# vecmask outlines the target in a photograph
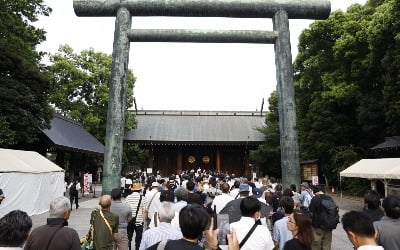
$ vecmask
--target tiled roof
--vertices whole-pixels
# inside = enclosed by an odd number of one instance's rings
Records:
[[[46,135],[53,145],[54,148],[58,148],[67,150],[100,154],[104,154],[104,145],[100,143],[97,139],[88,132],[77,122],[60,115],[56,115],[51,121],[51,129],[43,129],[42,132]]]
[[[264,113],[256,112],[232,112],[190,111],[140,111],[137,115],[138,125],[135,130],[128,131],[125,135],[125,141],[130,141],[142,144],[222,144],[236,145],[251,144],[261,144],[264,140],[264,135],[256,129],[265,126],[264,119]]]

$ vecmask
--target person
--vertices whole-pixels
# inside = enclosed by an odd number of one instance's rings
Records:
[[[144,225],[146,224],[147,212],[146,210],[147,202],[145,197],[141,195],[141,187],[140,183],[133,183],[132,188],[132,193],[126,197],[126,201],[129,205],[131,209],[132,217],[133,219],[129,221],[127,229],[129,250],[131,250],[131,244],[134,232],[136,233],[135,238],[135,249],[138,250],[141,242],[143,230]]]
[[[281,199],[283,195],[282,190],[282,185],[278,184],[275,187],[275,191],[271,199],[272,207],[273,208],[273,212],[277,212],[277,211],[279,207],[280,199]]]
[[[177,201],[174,205],[174,207],[175,211],[179,213],[181,209],[187,205],[188,192],[186,188],[180,187],[179,187],[175,189],[174,194]]]
[[[47,220],[47,224],[39,227],[33,230],[30,235],[25,246],[25,250],[54,249],[66,250],[69,249],[76,250],[80,249],[80,240],[77,232],[73,229],[68,227],[68,220],[70,216],[71,212],[70,201],[65,197],[59,197],[50,202],[49,217]]]
[[[80,208],[79,207],[78,202],[78,192],[81,188],[80,183],[79,183],[77,178],[75,178],[70,184],[68,187],[69,189],[69,195],[70,199],[71,209],[72,210],[73,201],[75,200],[76,209]]]
[[[313,234],[314,240],[312,244],[312,250],[331,250],[332,234],[332,230],[336,228],[337,223],[339,223],[338,210],[336,205],[331,197],[323,193],[321,186],[316,186],[314,190],[315,196],[311,200],[309,207],[309,210],[312,215],[312,220]],[[327,215],[325,205],[323,204],[331,204],[332,206],[336,206],[337,214],[334,216],[337,216],[334,226],[330,225],[326,225],[325,215]]]
[[[308,215],[303,213],[299,211],[295,211],[295,212],[291,214],[287,221],[287,228],[291,231],[293,238],[285,243],[283,250],[311,250],[311,246],[313,241],[313,236],[312,229],[311,220]]]
[[[128,242],[127,229],[128,223],[132,218],[132,212],[130,206],[125,202],[121,202],[122,192],[121,188],[116,188],[111,191],[112,204],[110,210],[111,212],[119,217],[118,229],[118,233],[114,233],[113,238],[114,236],[114,240],[117,250],[128,250]]]
[[[293,213],[294,203],[293,199],[291,197],[287,196],[283,196],[280,201],[280,206],[282,209],[282,214],[285,216],[274,223],[273,232],[273,238],[275,245],[275,247],[280,249],[281,250],[284,248],[285,243],[289,240],[293,238],[292,235],[287,226],[288,219],[291,215]]]
[[[0,189],[0,205],[5,198],[5,196],[2,189]]]
[[[156,227],[148,230],[143,233],[142,239],[139,250],[144,250],[160,241],[169,239],[172,240],[176,240],[182,238],[182,233],[171,225],[171,222],[174,218],[176,213],[173,207],[173,203],[169,202],[162,202],[161,209],[157,214],[159,223]]]
[[[290,186],[290,190],[291,189],[293,194],[292,198],[293,198],[295,204],[301,204],[300,198],[300,194],[296,191],[296,186],[295,184],[291,184]]]
[[[396,196],[390,195],[383,200],[382,205],[386,215],[382,217],[380,221],[374,222],[374,226],[377,231],[377,243],[382,246],[386,249],[400,249],[400,198]]]
[[[153,183],[152,181],[152,189],[148,192],[147,192],[145,196],[146,204],[146,209],[148,218],[147,219],[147,225],[149,225],[149,224],[153,218],[155,212],[159,211],[160,207],[161,207],[160,196],[159,188],[160,184],[158,182],[154,181]]]
[[[233,199],[229,194],[229,184],[227,183],[223,183],[221,186],[222,194],[218,196],[216,196],[212,202],[211,208],[214,209],[214,205],[216,209],[215,213],[216,212],[218,215],[222,209],[226,206],[226,204],[233,200]]]
[[[384,216],[384,213],[380,206],[380,196],[378,192],[374,190],[370,190],[365,193],[364,198],[364,207],[362,212],[368,216],[373,222],[378,221]]]
[[[179,215],[179,222],[181,230],[183,237],[178,240],[164,240],[159,242],[148,248],[148,250],[156,250],[159,245],[161,244],[165,245],[165,250],[203,250],[197,243],[198,240],[205,230],[209,222],[210,218],[204,207],[203,207],[195,203],[193,204],[189,204],[182,209]]]
[[[240,197],[231,201],[226,204],[224,208],[220,211],[220,214],[228,214],[229,216],[229,223],[233,223],[234,222],[239,221],[242,216],[240,208],[240,205],[243,198],[249,197],[250,190],[248,184],[241,184],[239,187],[239,193]],[[263,218],[270,215],[271,208],[266,206],[266,204],[262,203],[261,204],[261,217]]]
[[[191,181],[189,181],[186,183],[186,187],[188,191],[188,195],[187,202],[189,204],[196,203],[202,206],[203,204],[203,200],[201,196],[197,193],[194,192],[195,187],[195,183]]]
[[[240,209],[242,216],[239,221],[230,224],[230,229],[236,231],[237,237],[239,241],[242,246],[240,249],[244,250],[261,249],[268,250],[272,250],[274,246],[271,235],[266,228],[260,225],[257,225],[256,221],[260,219],[261,211],[261,203],[258,199],[251,197],[247,197],[242,199],[241,198]],[[248,239],[244,242],[241,242],[246,238]]]
[[[301,183],[301,187],[300,200],[302,209],[308,211],[309,207],[309,206],[314,195],[311,190],[309,186],[308,182],[303,182]]]
[[[101,208],[101,210],[96,209],[92,211],[90,221],[91,225],[93,225],[94,229],[93,241],[95,250],[99,250],[102,249],[106,250],[113,249],[113,244],[114,242],[113,235],[118,232],[118,226],[119,220],[118,216],[110,212],[111,204],[111,195],[102,195],[99,200],[99,204]]]
[[[239,196],[239,191],[240,181],[235,181],[233,184],[232,188],[231,186],[231,192],[230,190],[229,194],[233,199],[237,199]]]
[[[161,203],[166,202],[171,202],[174,209],[174,206],[174,191],[168,189],[163,191],[162,191],[160,195],[160,199]],[[175,215],[171,222],[172,227],[180,231],[179,224],[179,213],[175,211],[175,208],[174,210],[175,214]],[[151,222],[149,226],[149,228],[153,228],[158,227],[156,226],[160,224],[158,213],[159,212],[156,212],[154,217],[156,217]]]
[[[375,240],[376,234],[373,224],[372,220],[364,213],[359,211],[350,211],[343,215],[341,220],[343,228],[347,234],[350,241],[353,245],[354,249],[363,250],[383,250],[384,248],[377,245]]]
[[[28,237],[30,231],[32,227],[32,221],[26,212],[19,210],[14,210],[4,215],[0,220],[0,249],[8,249],[21,250]]]

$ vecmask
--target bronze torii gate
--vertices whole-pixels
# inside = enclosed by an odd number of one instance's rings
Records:
[[[124,131],[124,121],[126,86],[129,56],[130,42],[191,42],[214,43],[258,43],[275,45],[275,55],[277,87],[279,106],[279,118],[282,174],[284,187],[288,186],[292,183],[300,184],[300,176],[298,139],[296,128],[296,116],[294,92],[292,60],[290,40],[289,19],[326,19],[330,13],[330,0],[189,0],[74,0],[73,4],[76,15],[82,17],[116,16],[113,50],[112,72],[109,87],[109,98],[106,133],[103,175],[103,193],[110,193],[111,189],[119,187]],[[272,18],[273,24],[273,31],[257,31],[235,30],[228,31],[196,30],[131,30],[132,16],[167,16],[210,17],[255,18]]]

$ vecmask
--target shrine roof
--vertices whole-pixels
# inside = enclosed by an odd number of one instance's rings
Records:
[[[393,149],[400,148],[400,136],[393,136],[391,137],[385,137],[385,141],[371,148],[372,150],[376,150]]]
[[[43,134],[49,139],[52,147],[56,149],[61,149],[69,151],[82,152],[98,154],[104,154],[104,145],[99,142],[95,137],[88,132],[77,122],[73,120],[58,114],[57,113],[51,121],[51,128],[42,130]]]
[[[229,111],[138,111],[136,116],[138,123],[136,129],[129,131],[125,134],[125,141],[142,144],[167,145],[179,145],[183,144],[196,145],[206,145],[210,144],[215,145],[258,145],[264,142],[264,136],[258,129],[265,126],[265,113],[257,112]]]

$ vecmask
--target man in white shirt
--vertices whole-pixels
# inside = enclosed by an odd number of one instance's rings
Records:
[[[212,203],[211,207],[214,208],[214,205],[216,208],[216,213],[219,214],[221,210],[225,207],[225,205],[233,199],[229,194],[229,184],[227,183],[225,183],[221,185],[222,194],[220,195],[215,197]]]
[[[159,184],[158,182],[153,182],[152,185],[152,190],[151,190],[147,192],[146,193],[145,197],[147,205],[146,210],[148,213],[148,223],[150,223],[153,218],[154,214],[154,213],[159,211],[161,207],[160,194],[160,192],[158,192]]]
[[[251,250],[256,249],[273,250],[274,246],[271,235],[268,229],[260,225],[255,225],[256,221],[259,220],[261,213],[261,203],[255,198],[251,197],[247,197],[242,199],[240,206],[240,208],[242,215],[241,219],[237,222],[231,223],[229,228],[236,230],[237,238],[240,244],[242,244],[241,250]],[[249,235],[248,239],[243,245],[242,241],[248,235],[253,227],[255,228],[253,232]]]

